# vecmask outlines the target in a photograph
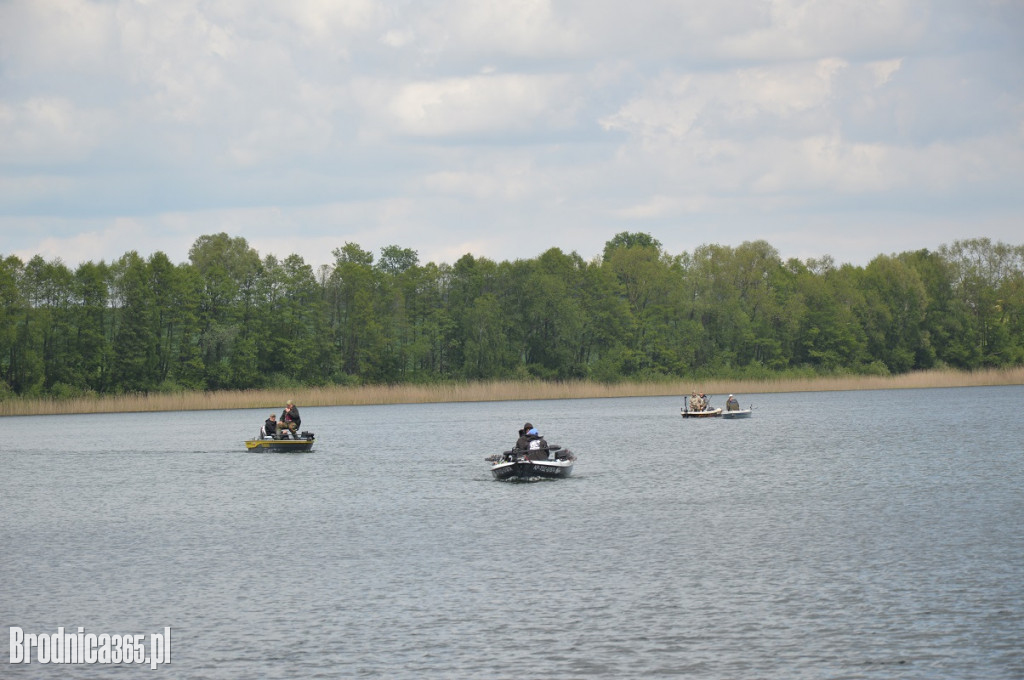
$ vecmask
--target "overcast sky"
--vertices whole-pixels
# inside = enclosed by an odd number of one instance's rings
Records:
[[[453,263],[465,253],[501,260],[534,257],[554,246],[590,259],[619,231],[650,233],[673,255],[710,243],[733,246],[761,238],[787,258],[831,257],[862,266],[875,257],[978,237],[1024,245],[1024,2],[1017,0],[305,0],[0,0],[0,256],[60,258],[72,268],[82,261],[113,261],[133,249],[145,258],[160,250],[182,263],[197,236],[222,232],[245,238],[261,255],[297,253],[314,266],[334,261],[331,251],[350,241],[377,254],[387,244],[415,249],[422,261]]]

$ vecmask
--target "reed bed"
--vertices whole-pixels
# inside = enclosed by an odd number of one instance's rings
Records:
[[[370,386],[199,392],[138,394],[66,399],[10,399],[0,402],[0,416],[247,409],[280,409],[289,398],[301,407],[320,406],[499,401],[687,395],[694,391],[710,394],[755,394],[795,392],[938,388],[1024,384],[1024,367],[964,372],[948,370],[925,371],[896,376],[857,376],[744,380],[683,380],[660,382],[629,382],[606,384],[581,381],[556,382],[522,381],[473,382],[430,385]]]

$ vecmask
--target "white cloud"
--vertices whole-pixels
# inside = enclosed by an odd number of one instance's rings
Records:
[[[450,53],[459,58],[472,61],[475,55],[501,54],[516,58],[541,59],[555,55],[567,55],[577,50],[583,38],[571,16],[561,16],[556,8],[558,4],[549,0],[518,0],[514,3],[503,0],[452,0],[448,2],[433,3],[417,17],[418,31],[426,49],[435,54]]]
[[[1007,226],[1022,209],[1018,183],[1024,168],[1024,73],[1019,68],[1021,3],[934,4],[919,0],[814,2],[805,0],[656,0],[631,5],[614,0],[441,0],[397,5],[379,0],[218,1],[8,0],[0,3],[0,252],[105,253],[108,260],[130,249],[185,254],[196,236],[228,230],[270,249],[284,229],[302,233],[303,254],[319,258],[348,239],[369,248],[392,243],[420,250],[424,258],[476,249],[485,256],[534,255],[553,245],[593,255],[618,230],[650,229],[666,245],[698,245],[702,234],[727,233],[736,239],[776,236],[780,251],[806,240],[843,256],[862,216],[897,227],[946,219],[952,207],[969,212],[964,237],[983,225],[1016,236]]]
[[[44,237],[33,243],[32,249],[14,249],[13,254],[26,261],[37,255],[48,261],[59,258],[73,270],[79,263],[88,261],[97,262],[103,260],[110,262],[131,250],[138,250],[142,257],[148,257],[152,252],[149,247],[139,248],[128,246],[139,233],[143,225],[132,219],[119,218],[109,222],[89,224],[84,231],[77,231],[68,236],[54,236]],[[32,220],[42,230],[61,229],[60,221],[46,220]],[[151,242],[148,238],[144,245],[148,247]],[[117,252],[118,256],[111,256],[112,252]]]
[[[900,67],[899,59],[855,65],[841,59],[830,58],[807,62],[786,63],[707,74],[665,77],[649,82],[642,93],[601,122],[606,129],[626,132],[639,144],[627,155],[637,157],[636,164],[648,168],[647,173],[664,178],[656,187],[655,195],[674,183],[691,191],[715,193],[747,191],[757,194],[834,191],[841,195],[883,193],[912,184],[919,190],[945,191],[949,186],[949,173],[958,174],[947,158],[937,158],[935,149],[914,150],[892,125],[874,139],[854,140],[844,135],[850,113],[874,110],[878,116],[891,116],[884,97],[878,88],[887,88]],[[957,148],[955,155],[969,153],[969,148]]]
[[[114,22],[114,7],[85,0],[33,0],[29,2],[0,2],[0,58],[14,78],[64,77],[93,72],[114,66],[116,28]]]
[[[381,13],[381,4],[370,0],[347,0],[343,3],[332,0],[291,0],[288,2],[271,4],[268,9],[292,18],[305,34],[313,36],[325,42],[337,41],[339,35],[366,30],[373,26]]]
[[[489,134],[519,134],[538,127],[545,130],[564,128],[574,123],[578,105],[574,98],[572,84],[566,76],[552,75],[494,74],[405,83],[369,83],[362,88],[368,95],[366,102],[369,114],[376,109],[385,116],[384,123],[390,125],[394,134],[429,137]]]
[[[839,0],[831,2],[817,2],[813,0],[773,0],[757,5],[763,8],[756,26],[742,32],[726,35],[723,40],[723,53],[746,59],[814,59],[824,55],[842,55],[859,56],[895,49],[905,50],[919,42],[927,32],[931,3],[915,0]]]
[[[415,35],[411,30],[392,29],[386,31],[380,38],[381,43],[393,48],[402,48],[412,43],[415,39]]]
[[[870,62],[866,65],[867,70],[873,74],[875,78],[875,86],[881,86],[887,84],[891,80],[893,76],[900,68],[902,64],[902,59],[889,59],[889,60]]]
[[[425,190],[434,193],[468,197],[478,200],[491,200],[514,201],[528,197],[534,189],[534,176],[529,166],[500,168],[490,172],[441,172],[433,173],[423,178],[422,185]]]
[[[720,134],[739,135],[746,137],[777,133],[792,118],[801,116],[801,127],[816,132],[833,127],[836,116],[830,109],[837,75],[850,66],[841,59],[823,59],[811,62],[789,63],[703,74],[669,75],[650,81],[643,93],[623,106],[618,112],[601,120],[607,130],[622,130],[634,135],[678,141],[690,136],[712,137]]]
[[[84,110],[76,106],[75,102],[63,97],[33,97],[22,101],[7,103],[0,101],[0,129],[5,131],[0,137],[0,163],[34,166],[56,163],[70,163],[82,161],[105,142],[111,131],[112,120],[107,112],[100,110]]]
[[[776,162],[763,165],[764,172],[751,183],[750,190],[755,193],[773,194],[804,193],[829,190],[842,194],[887,191],[896,179],[891,168],[887,168],[888,150],[880,145],[850,144],[835,136],[811,136],[794,143],[789,140],[771,140],[764,143],[759,159],[774,158]]]

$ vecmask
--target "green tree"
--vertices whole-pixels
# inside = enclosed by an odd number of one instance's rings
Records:
[[[445,343],[455,376],[473,379],[505,378],[513,375],[517,366],[522,366],[521,348],[524,329],[522,287],[512,284],[514,266],[508,263],[499,264],[487,258],[476,258],[466,253],[452,267],[448,282],[448,306],[451,319],[450,334]]]
[[[608,261],[616,250],[624,248],[627,249],[638,248],[644,250],[652,249],[661,253],[662,247],[662,243],[647,233],[637,232],[621,232],[617,234],[605,244],[603,252],[603,260]]]
[[[787,283],[787,276],[778,252],[767,242],[761,240],[742,244],[732,252],[731,285],[736,291],[738,304],[741,310],[737,315],[741,321],[737,334],[742,341],[736,349],[737,363],[742,366],[754,365],[775,368],[783,367],[787,360],[783,353],[778,331]]]
[[[273,254],[264,257],[258,298],[263,301],[257,315],[256,329],[258,366],[272,385],[288,386],[301,383],[324,384],[327,378],[320,368],[324,350],[319,338],[324,336],[323,290],[316,280],[314,270],[300,256],[292,254],[280,262]]]
[[[498,262],[468,254],[451,264],[420,263],[416,251],[394,245],[382,247],[379,260],[352,242],[333,251],[335,262],[314,270],[298,256],[272,253],[263,258],[242,239],[222,233],[199,237],[189,251],[189,261],[176,266],[160,251],[145,260],[134,250],[110,264],[82,263],[73,273],[59,260],[0,258],[0,398],[158,390],[234,388],[365,382],[392,383],[536,376],[547,380],[586,377],[602,381],[669,376],[758,375],[787,368],[822,373],[887,373],[947,365],[963,368],[1024,364],[1024,248],[980,239],[956,242],[939,250],[877,256],[866,268],[838,264],[830,257],[784,262],[766,241],[745,242],[736,247],[709,244],[672,257],[650,234],[621,232],[607,242],[602,255],[589,262],[553,247],[537,257]]]
[[[970,239],[942,247],[939,252],[954,268],[954,291],[966,312],[966,321],[959,352],[969,367],[1005,365],[1019,355],[1020,338],[1010,335],[1013,328],[1020,325],[1010,322],[1014,317],[1014,291],[1022,269],[1021,249],[987,239]],[[1005,304],[1007,297],[1011,302],[1009,309]]]
[[[787,336],[791,339],[792,365],[797,367],[808,366],[826,373],[838,372],[846,367],[862,365],[866,357],[866,342],[860,320],[864,313],[865,302],[860,285],[862,270],[846,265],[836,268],[831,258],[809,261],[805,264],[790,259],[789,269],[793,276],[793,289],[784,307],[785,326],[789,329]]]
[[[872,356],[883,362],[892,373],[903,373],[922,366],[916,365],[916,358],[927,353],[927,335],[924,330],[927,302],[926,289],[917,272],[897,258],[886,256],[877,256],[865,269],[862,279],[866,298],[870,304],[864,323],[868,333],[869,343],[868,349]]]
[[[452,356],[455,343],[456,328],[448,303],[452,266],[445,264],[429,263],[421,267],[411,267],[401,274],[401,284],[406,292],[404,300],[409,332],[407,352],[411,380],[422,381],[441,378],[452,378],[455,374],[455,361]]]
[[[189,262],[177,265],[173,276],[174,294],[171,303],[175,310],[164,317],[165,332],[178,336],[180,340],[177,344],[177,357],[169,374],[167,388],[174,389],[204,390],[209,388],[207,367],[205,363],[211,322],[205,297],[206,285],[198,269]]]
[[[956,311],[957,303],[953,295],[953,273],[951,265],[937,253],[926,250],[902,253],[897,257],[901,262],[915,271],[924,288],[926,301],[923,321],[921,325],[921,341],[915,357],[915,365],[922,368],[930,368],[942,364],[955,364],[959,362],[950,352],[951,340],[961,332],[960,323],[965,316],[962,311]]]
[[[29,393],[43,382],[42,357],[38,349],[40,342],[33,321],[32,309],[26,292],[25,265],[17,256],[9,256],[0,262],[0,315],[0,348],[2,352],[3,379],[7,387],[0,392],[5,394],[8,388],[12,393],[21,395]]]
[[[612,382],[622,378],[627,364],[632,362],[630,343],[632,339],[633,322],[625,291],[614,270],[595,259],[583,268],[579,281],[580,306],[584,321],[580,350],[580,362],[586,366],[588,377],[604,382]]]
[[[112,376],[115,390],[128,392],[146,392],[154,389],[159,384],[158,373],[158,347],[154,319],[157,314],[147,264],[136,251],[130,251],[111,265],[111,300],[114,310],[114,327],[113,338],[114,356]]]
[[[633,377],[656,377],[677,372],[682,368],[677,351],[679,346],[678,340],[665,331],[676,325],[683,313],[678,296],[679,276],[673,273],[676,264],[671,257],[662,253],[658,242],[644,234],[623,234],[606,243],[604,266],[615,272],[630,315],[630,338],[621,365],[626,375]]]
[[[508,329],[508,336],[522,348],[521,355],[527,369],[536,376],[551,379],[581,378],[585,376],[584,353],[585,319],[581,292],[582,274],[585,264],[578,254],[565,255],[560,249],[551,248],[535,260],[516,262],[512,268],[519,292],[515,299],[518,314],[507,312],[504,316],[518,320],[516,327]]]
[[[376,298],[379,273],[373,267],[373,254],[347,241],[344,246],[333,251],[335,262],[329,281],[328,299],[331,311],[331,327],[333,331],[335,347],[340,360],[337,377],[344,382],[346,376],[364,381],[373,381],[379,377],[379,363],[382,333],[376,310]]]
[[[186,340],[183,336],[183,325],[181,321],[181,313],[189,298],[181,297],[184,292],[179,283],[180,276],[177,268],[164,253],[159,251],[148,258],[146,269],[146,278],[152,295],[153,309],[150,329],[153,335],[155,346],[154,387],[166,386],[181,354],[181,344]]]
[[[113,323],[109,299],[110,291],[109,268],[101,261],[98,265],[91,262],[81,263],[75,272],[74,288],[77,304],[73,357],[76,365],[75,372],[83,388],[96,393],[106,393],[110,386],[113,348],[108,331]]]
[[[410,297],[415,296],[415,282],[418,277],[418,255],[416,251],[395,246],[388,246],[381,249],[381,257],[375,266],[377,273],[377,292],[382,352],[377,363],[377,381],[390,383],[408,380],[411,370],[411,348],[415,341],[416,331],[413,320],[410,316]]]
[[[686,270],[692,284],[690,298],[704,332],[698,357],[698,366],[714,371],[737,366],[744,357],[748,359],[753,353],[755,338],[750,319],[740,296],[748,289],[752,294],[757,292],[749,277],[742,273],[738,258],[731,247],[717,245],[706,245],[696,248],[691,261]]]
[[[199,299],[198,313],[201,335],[199,340],[207,387],[215,389],[252,387],[258,383],[257,347],[254,326],[263,309],[263,302],[258,297],[261,263],[258,253],[241,237],[231,238],[225,232],[214,235],[198,237],[189,252],[189,259],[203,284]]]
[[[21,348],[25,368],[30,369],[32,377],[26,391],[33,396],[46,394],[56,386],[65,391],[72,378],[67,344],[70,333],[72,289],[72,274],[59,258],[49,263],[37,255],[30,259],[23,271],[21,286],[29,304],[25,311],[25,322],[17,341]]]
[[[390,245],[381,249],[381,257],[376,267],[383,273],[393,276],[399,275],[419,265],[418,253],[414,250],[406,248],[401,248],[395,245]]]
[[[20,315],[20,294],[17,283],[23,263],[16,256],[0,257],[0,401],[9,398],[13,393],[10,386],[15,358],[15,343],[18,319]]]
[[[463,362],[461,370],[462,376],[468,379],[490,379],[506,377],[511,357],[508,351],[507,331],[498,297],[493,292],[486,292],[476,297],[470,306],[463,311],[460,329],[463,342]]]

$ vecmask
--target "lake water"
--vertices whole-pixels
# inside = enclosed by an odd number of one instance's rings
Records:
[[[153,634],[172,628],[172,663],[151,671],[148,665],[1,665],[0,675],[9,677],[340,678],[973,678],[1023,678],[1024,670],[1024,386],[736,396],[755,413],[746,420],[680,419],[682,397],[349,407],[302,407],[303,428],[317,433],[316,449],[308,454],[248,453],[242,441],[255,433],[271,409],[149,414],[13,417],[0,419],[0,541],[0,615],[3,625],[42,635],[83,627],[86,633]],[[492,481],[485,457],[510,448],[524,420],[579,457],[573,478],[525,484]]]

